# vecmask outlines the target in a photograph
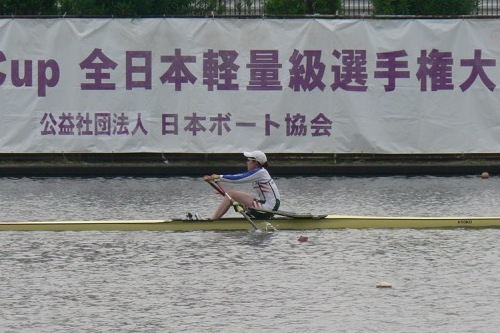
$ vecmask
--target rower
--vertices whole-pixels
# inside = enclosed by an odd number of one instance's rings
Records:
[[[223,175],[215,174],[203,176],[203,180],[208,182],[213,181],[218,181],[230,183],[252,183],[254,191],[257,195],[257,198],[247,193],[234,190],[226,190],[228,196],[225,196],[211,217],[212,221],[219,219],[228,211],[232,204],[232,200],[237,202],[246,208],[251,207],[272,211],[276,211],[280,205],[280,193],[274,181],[267,170],[268,164],[267,156],[261,151],[243,152],[247,160],[247,171],[236,174],[225,174]],[[261,212],[253,211],[252,214],[255,219],[264,219],[272,217],[273,214],[268,212]]]

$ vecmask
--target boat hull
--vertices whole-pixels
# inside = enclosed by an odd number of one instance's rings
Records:
[[[413,228],[417,229],[436,228],[500,228],[500,217],[382,217],[360,216],[328,215],[322,218],[308,219],[275,218],[264,221],[255,220],[258,227],[263,230],[303,230],[326,229],[354,229],[377,228],[394,229]],[[189,221],[178,219],[156,220],[127,220],[105,221],[61,221],[39,222],[0,222],[0,231],[111,231],[115,230],[130,231],[148,230],[153,231],[251,231],[251,226],[244,218],[224,218],[216,221],[201,220]]]

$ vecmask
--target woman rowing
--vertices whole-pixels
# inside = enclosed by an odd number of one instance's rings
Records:
[[[274,181],[267,170],[268,164],[266,155],[261,151],[255,151],[251,152],[244,152],[244,156],[247,157],[247,171],[242,173],[221,175],[215,174],[203,176],[203,181],[218,181],[232,183],[247,183],[252,182],[254,190],[258,196],[257,198],[244,192],[232,190],[226,191],[229,197],[226,195],[210,219],[215,220],[220,219],[228,210],[232,204],[231,199],[243,205],[246,209],[250,209],[254,218],[268,218],[273,215],[270,213],[251,210],[251,208],[261,209],[275,211],[279,208],[280,202],[280,196],[279,191]]]

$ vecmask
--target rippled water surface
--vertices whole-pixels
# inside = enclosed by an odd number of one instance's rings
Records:
[[[500,229],[454,230],[362,230],[282,231],[270,234],[235,232],[0,232],[0,332],[295,332],[307,330],[311,332],[498,332],[500,301]],[[0,221],[53,220],[153,219],[184,215],[188,210],[208,216],[219,199],[206,184],[194,178],[91,178],[5,179],[0,179]],[[362,215],[453,215],[500,216],[500,182],[495,179],[482,180],[477,177],[386,177],[378,178],[276,178],[283,195],[282,209]],[[392,282],[392,289],[379,289],[374,286],[381,281]],[[300,235],[309,237],[308,243],[297,242]]]

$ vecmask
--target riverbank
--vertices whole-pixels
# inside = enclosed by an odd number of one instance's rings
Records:
[[[196,176],[213,173],[231,173],[240,172],[245,166],[244,159],[241,154],[163,154],[147,153],[125,154],[0,154],[0,177],[52,177],[56,176],[73,177],[144,177]],[[484,171],[492,175],[500,174],[500,154],[472,154],[420,155],[350,154],[268,154],[271,172],[276,176],[385,176],[400,175],[407,176],[430,175],[442,176],[461,175],[479,175]]]

